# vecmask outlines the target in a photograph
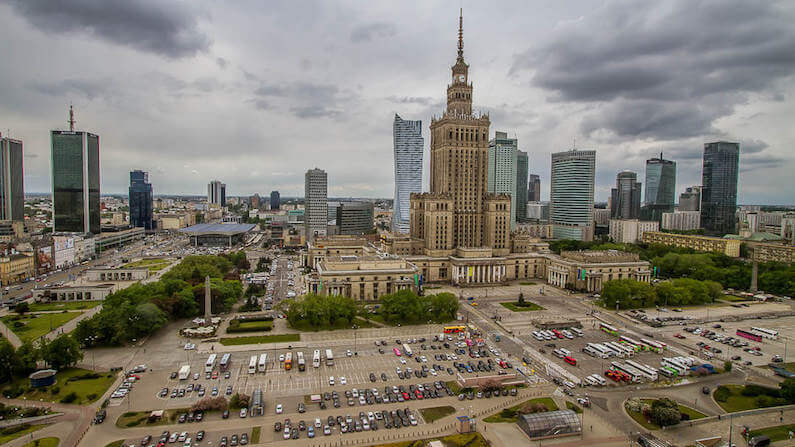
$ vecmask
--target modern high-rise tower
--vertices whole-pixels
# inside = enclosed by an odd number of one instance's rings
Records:
[[[640,215],[641,191],[641,183],[637,181],[637,173],[630,171],[623,171],[618,173],[616,180],[616,187],[611,190],[611,217],[614,219],[638,219]]]
[[[130,223],[131,227],[142,227],[147,230],[153,230],[153,191],[148,179],[148,172],[138,170],[130,171],[129,199]]]
[[[551,163],[550,222],[553,226],[553,238],[572,239],[586,241],[592,240],[594,231],[593,216],[595,165],[596,152],[592,150],[572,150],[552,154]]]
[[[270,209],[273,210],[278,210],[280,207],[280,195],[279,191],[271,191],[270,196]]]
[[[516,210],[517,196],[516,192],[517,164],[517,158],[518,144],[517,139],[508,138],[507,132],[496,131],[495,138],[489,142],[488,163],[488,192],[494,194],[505,194],[511,196],[511,206],[510,215],[511,227],[514,228],[516,221]]]
[[[101,229],[100,222],[100,177],[99,136],[87,132],[74,130],[74,112],[70,105],[69,121],[70,131],[51,130],[51,155],[53,200],[54,232],[73,232],[99,234]]]
[[[701,186],[692,186],[686,188],[686,191],[680,194],[678,208],[679,211],[700,211],[701,201]]]
[[[0,220],[15,221],[24,221],[24,216],[23,141],[0,136]]]
[[[306,240],[311,240],[316,236],[326,236],[328,227],[328,180],[327,173],[320,169],[315,168],[307,171],[305,175],[305,214],[304,218],[306,231]]]
[[[517,151],[517,165],[516,188],[515,197],[516,195],[516,220],[522,222],[527,220],[528,185],[529,160],[527,152],[521,151]]]
[[[404,120],[396,114],[393,123],[395,186],[393,209],[392,231],[396,233],[408,233],[410,229],[410,197],[412,193],[422,193],[422,163],[424,144],[421,127],[423,123],[419,120]]]
[[[527,201],[530,202],[540,202],[540,188],[541,190],[540,176],[535,174],[530,174],[528,182],[529,183]]]
[[[208,185],[208,191],[207,198],[208,204],[213,205],[217,205],[221,207],[226,206],[226,184],[222,183],[223,182],[216,180],[212,180]]]
[[[642,213],[645,220],[661,221],[663,212],[673,212],[676,198],[676,162],[664,159],[662,152],[659,158],[651,158],[646,161],[645,188],[645,198]]]
[[[455,248],[488,247],[495,256],[506,254],[510,251],[510,197],[506,195],[489,194],[487,190],[489,141],[488,137],[490,122],[487,114],[472,114],[472,97],[473,87],[468,78],[468,64],[464,61],[463,44],[463,18],[459,17],[458,55],[456,62],[451,68],[452,79],[447,88],[447,109],[441,116],[432,118],[430,128],[430,192],[425,194],[413,194],[411,200],[411,237],[424,240],[425,255],[449,255]]]
[[[704,144],[701,198],[701,224],[707,233],[717,235],[734,233],[736,229],[735,220],[737,201],[740,143],[722,141]]]

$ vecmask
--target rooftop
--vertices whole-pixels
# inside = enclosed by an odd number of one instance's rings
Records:
[[[256,226],[255,224],[217,223],[219,224],[212,223],[207,223],[203,224],[197,224],[179,231],[193,235],[213,234],[232,235],[246,233],[253,230]]]

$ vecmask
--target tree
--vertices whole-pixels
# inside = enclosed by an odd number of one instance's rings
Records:
[[[22,315],[29,311],[30,310],[30,306],[29,305],[26,301],[22,301],[22,302],[17,303],[14,308],[14,311],[19,314]]]
[[[731,372],[733,365],[731,361],[725,361],[724,364],[724,371],[727,372]]]
[[[785,398],[788,403],[795,403],[795,378],[788,378],[779,384],[781,397]]]
[[[229,408],[236,409],[245,408],[249,407],[250,396],[245,394],[240,393],[236,393],[231,396],[229,403]]]
[[[16,351],[16,353],[20,361],[20,364],[18,373],[23,374],[34,371],[37,367],[37,363],[41,358],[41,352],[32,342],[28,341],[22,344]]]
[[[21,361],[14,347],[5,339],[0,339],[0,383],[11,381],[15,372],[19,370],[21,366]]]
[[[53,369],[60,370],[66,367],[72,366],[83,358],[83,354],[77,341],[70,334],[64,334],[57,337],[46,345],[42,350],[42,357],[44,361],[50,365]]]
[[[678,424],[681,420],[681,414],[679,410],[678,405],[675,401],[667,398],[663,398],[652,401],[650,412],[650,417],[653,422],[660,426],[669,426]]]
[[[522,292],[520,292],[517,302],[518,302],[518,305],[522,306],[525,302],[524,296]]]

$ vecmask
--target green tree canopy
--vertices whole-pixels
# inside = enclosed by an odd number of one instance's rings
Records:
[[[83,358],[83,354],[78,343],[74,339],[70,334],[63,334],[42,346],[42,357],[45,362],[50,365],[53,369],[60,370],[65,367],[72,366]]]

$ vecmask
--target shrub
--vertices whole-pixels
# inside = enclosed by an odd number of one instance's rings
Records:
[[[98,394],[94,393],[92,393],[88,395],[87,394],[86,398],[91,401],[95,400],[98,396]]]
[[[226,398],[222,396],[218,396],[216,397],[206,397],[198,401],[191,406],[191,411],[213,411],[215,410],[220,411],[228,409],[229,404]]]
[[[728,387],[721,385],[716,390],[714,394],[714,397],[716,401],[721,402],[726,402],[731,395],[731,393]]]
[[[512,418],[516,416],[517,412],[515,409],[511,408],[506,408],[501,411],[500,416],[504,418]]]
[[[23,431],[29,428],[30,424],[25,423],[27,424],[22,424],[14,426],[4,428],[0,430],[0,434],[7,435],[9,435]]]
[[[51,395],[56,395],[60,392],[60,388],[58,386],[54,386],[56,387],[53,387],[49,390]]]
[[[236,393],[231,396],[229,403],[229,407],[233,409],[238,409],[243,408],[249,406],[250,398],[247,394]]]
[[[775,398],[779,397],[779,390],[777,389],[754,384],[747,384],[743,389],[741,393],[744,396],[750,397],[757,396],[767,396]]]
[[[78,398],[78,394],[77,396],[76,392],[72,392],[64,396],[59,402],[64,403],[68,404],[73,402],[77,400]]]
[[[485,392],[486,391],[491,391],[498,390],[501,388],[501,384],[498,380],[494,379],[489,379],[480,384],[480,390]]]
[[[683,422],[684,421],[690,420],[690,415],[686,413],[680,413],[680,418]]]

